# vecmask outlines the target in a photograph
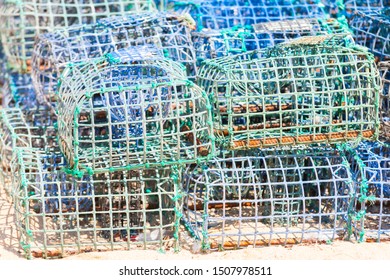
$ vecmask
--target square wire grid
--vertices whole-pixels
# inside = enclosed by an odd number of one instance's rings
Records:
[[[176,11],[183,14],[189,13],[196,22],[198,31],[205,29],[213,30],[237,27],[243,27],[262,22],[293,19],[314,18],[326,18],[327,14],[323,8],[323,4],[318,0],[223,0],[205,1],[198,0],[194,1],[170,1],[169,9]]]
[[[208,94],[213,106],[214,129],[218,142],[228,149],[244,149],[260,147],[320,143],[334,143],[360,139],[377,139],[379,131],[379,99],[381,87],[380,76],[375,64],[373,55],[360,47],[345,41],[344,36],[322,36],[304,37],[266,49],[213,60],[206,60],[200,69],[198,81]]]
[[[354,186],[346,159],[330,148],[296,150],[295,149],[259,151],[254,149],[245,153],[235,151],[228,156],[216,158],[205,165],[192,166],[187,169],[184,178],[184,188],[187,194],[184,204],[184,219],[188,228],[195,238],[201,240],[203,249],[219,250],[224,249],[233,249],[250,246],[254,247],[318,241],[320,242],[343,238],[352,229],[349,219],[350,203],[354,194]]]
[[[47,103],[55,107],[56,103],[55,93],[57,89],[58,79],[65,67],[74,63],[87,61],[124,48],[146,46],[154,49],[150,52],[157,51],[166,57],[183,64],[189,75],[195,75],[196,71],[195,67],[196,55],[191,40],[190,32],[193,28],[182,16],[165,13],[142,13],[142,14],[113,17],[100,20],[96,25],[78,26],[59,30],[39,36],[34,47],[32,61],[32,75],[35,88],[38,96],[42,96]]]
[[[68,67],[63,71],[58,92],[58,133],[60,146],[71,167],[77,170],[89,170],[89,172],[103,172],[108,170],[130,169],[200,162],[214,156],[214,139],[211,120],[211,107],[205,93],[197,86],[187,79],[180,64],[151,53],[144,53],[140,55],[132,48],[122,50],[99,59]]]
[[[86,25],[96,23],[99,19],[111,16],[121,16],[128,13],[138,14],[142,12],[151,11],[156,11],[155,3],[151,0],[49,0],[5,0],[0,9],[0,16],[1,40],[3,44],[5,54],[11,67],[18,71],[31,71],[31,59],[35,36],[44,33],[52,31],[56,28],[62,27],[66,28],[72,25]]]

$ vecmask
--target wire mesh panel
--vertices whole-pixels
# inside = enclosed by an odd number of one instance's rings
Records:
[[[152,45],[166,56],[175,61],[183,63],[187,68],[187,73],[194,74],[196,57],[195,52],[192,45],[190,33],[192,27],[182,17],[165,13],[146,13],[138,15],[131,15],[124,17],[117,17],[100,20],[98,24],[84,27],[74,27],[67,29],[60,30],[42,35],[38,38],[34,49],[32,74],[37,94],[44,97],[47,102],[55,106],[55,92],[57,88],[58,77],[69,62],[75,63],[102,56],[107,53],[124,48],[133,46]]]
[[[369,12],[365,13],[361,12],[357,12],[353,17],[350,23],[351,28],[354,34],[354,38],[357,44],[368,47],[379,59],[390,58],[390,8],[377,11]]]
[[[233,249],[249,246],[264,246],[274,244],[293,244],[305,241],[327,241],[342,238],[350,225],[348,221],[349,205],[353,192],[353,182],[345,159],[336,152],[330,149],[310,150],[293,150],[280,150],[267,152],[251,151],[245,156],[216,158],[206,166],[200,166],[189,168],[184,177],[184,185],[187,195],[184,205],[185,213],[184,217],[188,227],[195,237],[202,240],[203,249]]]
[[[345,13],[348,18],[352,16],[358,11],[364,12],[377,11],[379,10],[390,6],[390,1],[388,0],[345,0],[344,3]]]
[[[380,90],[380,79],[373,55],[355,45],[344,46],[337,36],[318,36],[316,37],[305,37],[267,49],[219,59],[207,60],[200,70],[199,83],[206,91],[212,100],[214,111],[214,129],[220,143],[230,149],[236,149],[323,142],[335,143],[360,138],[370,139],[378,137],[379,115],[378,109]]]
[[[71,166],[77,169],[91,169],[95,172],[102,172],[108,168],[125,169],[197,162],[211,157],[213,153],[213,139],[211,119],[211,109],[206,95],[200,88],[188,80],[179,64],[150,54],[136,56],[133,50],[124,49],[107,57],[65,69],[61,78],[61,85],[59,89],[58,118],[59,139],[61,147]]]
[[[198,62],[207,59],[231,55],[248,51],[266,48],[289,40],[304,36],[325,35],[335,33],[348,33],[348,29],[347,24],[340,22],[335,19],[329,19],[325,20],[312,18],[310,19],[304,19],[277,21],[252,25],[250,29],[235,29],[213,30],[205,29],[201,31],[191,33]]]
[[[344,10],[345,9],[344,0],[321,0],[325,7],[325,11],[333,17],[337,17],[336,18],[340,16]]]
[[[257,23],[262,22],[293,19],[312,18],[325,18],[326,14],[320,1],[314,0],[285,0],[281,1],[277,0],[226,0],[216,0],[212,1],[170,1],[171,8],[181,13],[188,13],[196,20],[198,30],[205,28],[212,30],[230,28],[238,26],[244,27]]]
[[[156,11],[155,2],[151,0],[49,0],[6,0],[4,5],[0,10],[0,18],[1,36],[5,53],[11,65],[19,70],[28,71],[31,62],[31,58],[35,35],[47,32],[60,27],[68,27],[72,25],[83,25],[96,23],[97,20],[110,16],[119,16],[128,13],[139,13],[147,11]]]
[[[18,107],[22,109],[23,111],[33,109],[38,107],[39,105],[32,82],[31,75],[27,74],[11,73],[7,73],[5,76],[4,83],[0,91],[2,95],[2,108]]]
[[[380,105],[381,117],[381,135],[386,141],[390,140],[390,60],[388,61],[379,62],[378,67],[380,71],[382,79],[382,83],[383,87],[382,92]]]
[[[390,240],[390,150],[389,146],[378,143],[362,142],[355,150],[349,149],[349,154],[352,170],[354,174],[354,180],[358,183],[356,192],[358,193],[354,208],[357,210],[354,218],[356,225],[360,230],[360,240],[373,240],[377,241],[384,240]]]
[[[10,167],[10,163],[15,149],[18,147],[22,149],[26,149],[35,148],[43,152],[58,150],[56,131],[54,127],[55,117],[51,115],[45,107],[39,107],[34,110],[28,111],[23,111],[19,108],[10,108],[1,110],[0,121],[0,157],[1,163],[0,182],[8,194],[11,195],[12,185],[12,175]]]
[[[82,252],[124,249],[128,250],[137,248],[166,250],[175,249],[178,245],[178,214],[181,209],[181,201],[177,186],[177,180],[171,168],[147,169],[135,171],[109,172],[92,175],[86,174],[76,177],[64,172],[65,158],[56,153],[44,154],[31,150],[17,150],[12,161],[12,171],[15,175],[14,204],[20,243],[27,257],[43,257],[47,258],[58,257]]]

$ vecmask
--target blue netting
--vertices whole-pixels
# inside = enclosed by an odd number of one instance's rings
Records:
[[[354,15],[350,22],[351,28],[354,34],[354,38],[357,44],[368,47],[379,59],[390,58],[390,8],[376,11],[367,12],[363,12],[359,11]]]
[[[245,27],[256,23],[289,19],[299,19],[311,17],[318,18],[322,18],[327,17],[322,5],[319,0],[266,0],[217,0],[215,1],[170,1],[174,10],[183,13],[188,13],[196,20],[198,31],[204,28],[213,29],[219,29],[230,28],[238,26]]]

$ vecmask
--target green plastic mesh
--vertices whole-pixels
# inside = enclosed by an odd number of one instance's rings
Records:
[[[329,147],[310,149],[292,149],[263,151],[253,150],[239,154],[236,150],[232,157],[227,156],[214,159],[207,164],[187,168],[184,178],[184,186],[186,193],[183,216],[188,228],[193,234],[195,238],[201,241],[203,249],[219,250],[224,249],[233,249],[250,246],[256,247],[280,244],[294,244],[302,242],[327,241],[343,238],[350,226],[348,218],[350,201],[354,191],[352,178],[345,158]]]
[[[378,135],[379,121],[379,97],[381,88],[379,73],[375,65],[373,55],[353,44],[347,44],[338,36],[318,36],[316,37],[305,37],[267,49],[213,60],[206,60],[199,71],[199,83],[210,97],[214,110],[214,129],[218,142],[230,149],[236,149],[286,145],[307,144],[322,142],[334,143],[359,139],[376,139]]]
[[[211,117],[211,107],[205,94],[200,88],[186,78],[184,70],[180,64],[163,58],[145,48],[131,49],[123,49],[106,57],[78,65],[70,66],[63,71],[58,92],[58,134],[62,150],[72,168],[89,172],[102,172],[108,170],[128,169],[198,162],[213,156],[214,151]]]
[[[31,58],[35,36],[39,34],[47,32],[59,27],[68,27],[72,25],[83,25],[96,23],[97,20],[110,16],[119,16],[128,13],[139,13],[147,11],[156,11],[155,2],[150,0],[67,0],[6,0],[4,5],[0,8],[0,20],[1,36],[5,54],[10,65],[18,70],[25,71],[30,71]]]
[[[177,184],[178,177],[174,173],[173,168],[148,169],[111,172],[75,177],[64,171],[65,161],[62,155],[55,152],[49,153],[41,153],[32,149],[22,149],[16,148],[11,162],[12,172],[14,176],[14,204],[20,243],[27,257],[40,257],[51,258],[92,251],[146,249],[175,250],[178,245],[178,232],[181,204],[181,200]]]
[[[33,54],[32,76],[38,96],[42,96],[45,101],[55,107],[55,94],[59,76],[68,63],[82,62],[94,58],[98,58],[106,54],[123,48],[135,46],[152,45],[167,57],[186,66],[188,74],[195,73],[195,63],[196,59],[190,36],[191,27],[184,17],[166,13],[143,13],[135,15],[129,15],[125,17],[113,17],[100,20],[97,24],[86,26],[77,26],[66,29],[61,29],[54,32],[40,35],[34,47]]]

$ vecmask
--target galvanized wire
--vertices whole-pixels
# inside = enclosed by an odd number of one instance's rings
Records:
[[[283,42],[305,36],[310,36],[331,34],[344,33],[348,33],[349,29],[347,23],[341,22],[335,19],[323,19],[310,18],[306,19],[287,20],[262,23],[252,25],[250,29],[239,28],[218,30],[211,30],[205,29],[201,31],[192,33],[192,38],[196,52],[196,56],[199,63],[205,59],[208,59],[237,54],[248,51],[261,49],[279,44]]]
[[[326,18],[327,16],[319,0],[287,0],[283,1],[271,0],[241,0],[223,1],[221,0],[207,1],[194,0],[196,1],[169,1],[172,9],[183,14],[188,13],[196,20],[198,32],[204,28],[212,30],[219,29],[232,28],[238,26],[243,27],[262,22],[282,20],[310,18]]]
[[[33,57],[32,74],[34,83],[38,96],[42,96],[48,103],[55,107],[56,103],[55,94],[59,76],[68,63],[84,62],[93,58],[98,58],[108,53],[124,48],[135,46],[152,46],[162,52],[165,57],[184,64],[188,73],[195,74],[195,63],[196,59],[190,35],[191,27],[183,17],[166,13],[144,13],[136,15],[130,15],[123,17],[114,17],[100,20],[96,25],[72,27],[41,35],[37,40],[34,48]]]
[[[1,86],[0,90],[2,97],[2,108],[8,108],[17,107],[24,111],[27,110],[32,110],[40,105],[36,95],[32,82],[31,75],[27,74],[23,74],[8,72],[6,72],[2,88]]]
[[[344,148],[348,153],[354,181],[357,182],[356,197],[354,204],[355,213],[354,218],[355,227],[359,230],[359,241],[372,240],[378,241],[390,239],[390,190],[389,177],[390,171],[389,166],[390,146],[377,142],[362,142],[355,148],[350,147]]]
[[[56,28],[61,27],[68,27],[72,25],[84,25],[96,23],[100,19],[109,16],[120,16],[129,13],[137,14],[147,11],[156,11],[155,2],[150,0],[66,0],[5,0],[0,10],[0,20],[1,36],[5,54],[11,65],[15,70],[22,71],[30,71],[32,51],[35,38],[36,35],[52,31]]]
[[[382,80],[382,85],[383,89],[382,90],[380,106],[381,118],[381,135],[383,139],[383,140],[388,141],[390,140],[390,61],[383,61],[378,64],[378,67],[381,74]]]
[[[184,205],[185,213],[183,217],[187,226],[197,239],[201,240],[203,249],[219,250],[224,249],[233,249],[250,246],[256,247],[274,244],[294,244],[306,241],[329,241],[341,238],[348,234],[349,222],[350,203],[354,190],[352,178],[347,165],[346,159],[329,147],[324,149],[288,150],[284,151],[276,150],[265,152],[257,150],[248,151],[246,156],[216,158],[205,165],[192,166],[187,169],[184,176],[184,187],[187,194]]]
[[[379,99],[381,87],[379,73],[374,62],[373,55],[353,44],[345,43],[343,36],[317,36],[315,37],[305,37],[264,50],[245,53],[239,55],[205,61],[199,72],[199,83],[208,93],[213,104],[214,114],[214,129],[219,143],[229,149],[242,149],[271,146],[306,144],[322,142],[335,143],[363,138],[368,139],[376,139],[379,131]]]
[[[359,11],[355,13],[350,22],[351,29],[353,32],[356,43],[366,47],[370,49],[370,51],[374,53],[379,60],[382,60],[386,58],[390,58],[390,39],[389,35],[390,31],[390,8],[377,11],[368,12],[364,13]]]
[[[122,249],[154,249],[167,250],[176,249],[178,245],[178,233],[181,205],[181,198],[172,168],[148,169],[132,171],[115,171],[92,175],[86,174],[81,177],[75,177],[62,170],[65,163],[64,157],[56,153],[45,154],[32,149],[23,149],[16,148],[11,166],[14,180],[14,204],[20,243],[27,257],[37,257],[54,258],[87,251],[98,251]]]
[[[157,54],[148,52],[138,55],[134,48],[121,50],[114,54],[86,63],[70,66],[63,71],[58,92],[58,129],[60,145],[71,167],[77,170],[84,170],[90,172],[103,172],[107,170],[129,169],[199,162],[213,156],[214,148],[211,118],[211,107],[205,94],[200,88],[187,79],[181,64],[163,58]]]

